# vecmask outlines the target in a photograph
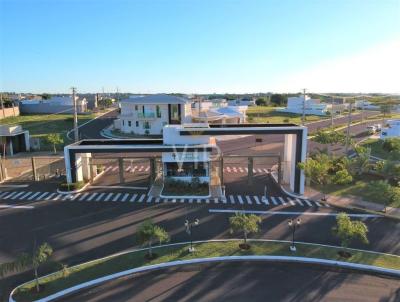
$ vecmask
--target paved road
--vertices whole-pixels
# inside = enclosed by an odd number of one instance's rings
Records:
[[[100,135],[100,131],[109,126],[113,123],[113,121],[117,116],[119,114],[117,109],[114,110],[83,126],[79,128],[79,130],[80,138],[85,139],[94,139],[105,138]]]
[[[143,191],[111,189],[91,189],[86,196],[82,195],[73,200],[46,200],[47,196],[37,199],[39,195],[30,200],[11,199],[16,195],[1,200],[1,204],[9,204],[34,207],[30,209],[18,208],[0,208],[0,262],[11,261],[21,252],[32,250],[33,238],[40,242],[49,242],[54,249],[53,260],[71,265],[103,256],[129,248],[138,247],[135,235],[138,227],[145,219],[149,218],[166,229],[171,234],[171,242],[179,242],[189,240],[183,226],[185,219],[200,218],[200,225],[196,228],[195,239],[202,240],[217,238],[233,238],[240,235],[229,233],[229,217],[237,210],[257,211],[263,218],[260,232],[253,237],[257,238],[291,240],[291,234],[287,225],[287,219],[301,217],[302,225],[296,234],[296,239],[300,241],[338,245],[338,240],[332,236],[331,229],[335,222],[336,209],[316,205],[308,206],[303,200],[303,206],[294,200],[285,199],[285,204],[278,198],[275,205],[269,197],[269,204],[262,203],[258,204],[255,198],[256,194],[248,194],[252,203],[249,204],[245,194],[237,195],[228,193],[228,199],[226,205],[220,201],[217,205],[212,199],[208,204],[206,199],[180,202],[182,200],[161,200],[142,198]],[[400,243],[393,238],[400,238],[400,223],[389,219],[361,217],[370,229],[369,238],[371,242],[369,246],[355,244],[354,247],[371,249],[379,251],[400,254]],[[8,288],[31,277],[26,275],[18,275],[1,280],[0,288]],[[11,187],[8,191],[27,191],[44,192],[40,182],[33,187],[17,189]],[[114,194],[106,201],[106,194]],[[233,196],[234,203],[231,202],[229,195]],[[97,200],[102,193],[106,193],[98,201]],[[239,182],[237,186],[245,187]],[[262,196],[258,195],[260,201]]]
[[[346,271],[331,271],[318,267],[292,264],[241,262],[235,263],[196,265],[166,269],[132,276],[109,282],[100,286],[63,299],[60,301],[76,301],[99,302],[111,301],[115,302],[154,301],[227,301],[231,302],[240,301],[327,301],[374,301],[400,301],[400,291],[399,280]]]

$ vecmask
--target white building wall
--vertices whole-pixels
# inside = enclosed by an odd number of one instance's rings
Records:
[[[121,102],[121,107],[120,122],[113,125],[120,127],[121,132],[126,133],[133,133],[143,135],[147,134],[154,135],[161,135],[163,127],[169,123],[169,119],[168,104],[147,104],[143,105],[127,102]],[[191,107],[190,103],[181,105],[181,115],[182,123],[191,123]],[[157,106],[159,106],[161,114],[161,117],[157,117]],[[145,117],[143,114],[142,107],[144,106],[145,110]],[[149,125],[149,129],[145,129],[145,125]],[[148,133],[145,131],[148,130]]]

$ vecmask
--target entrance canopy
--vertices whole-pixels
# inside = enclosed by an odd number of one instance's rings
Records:
[[[163,139],[119,139],[83,140],[65,147],[65,156],[67,179],[69,183],[81,180],[89,163],[86,163],[82,156],[86,157],[90,157],[91,153],[130,153],[157,152],[170,153],[194,152],[197,154],[208,153],[218,149],[216,145],[211,143],[213,135],[239,135],[246,134],[250,135],[261,134],[281,134],[285,135],[285,139],[283,163],[283,183],[289,184],[291,191],[297,194],[304,194],[304,172],[298,168],[298,163],[305,161],[306,157],[307,139],[307,127],[291,124],[225,124],[221,125],[195,124],[189,125],[168,125],[164,127],[163,134]]]

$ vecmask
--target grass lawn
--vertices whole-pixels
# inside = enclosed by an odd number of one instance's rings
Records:
[[[379,157],[383,159],[388,159],[390,155],[390,153],[382,149],[383,140],[377,139],[368,139],[361,144],[366,147],[371,148],[371,155]]]
[[[346,185],[327,184],[322,186],[323,185],[312,185],[315,189],[326,194],[338,196],[346,197],[350,195],[360,197],[364,200],[376,203],[383,203],[382,201],[377,199],[371,200],[368,188],[368,184],[372,181],[382,180],[382,178],[377,177],[370,175],[364,175],[362,180],[357,180],[353,183]],[[400,202],[389,204],[387,206],[400,208]]]
[[[146,251],[142,251],[132,252],[107,259],[98,261],[88,264],[75,267],[69,269],[70,273],[66,276],[59,272],[42,279],[43,289],[39,294],[33,292],[34,282],[29,283],[17,289],[14,299],[17,301],[32,301],[49,295],[71,286],[110,274],[125,270],[142,266],[179,260],[186,260],[196,258],[205,258],[221,256],[242,255],[270,255],[293,256],[289,249],[289,243],[267,242],[251,242],[251,248],[245,251],[238,248],[239,241],[228,241],[222,242],[199,243],[195,244],[195,253],[188,253],[188,245],[184,245],[156,248],[153,253],[157,253],[158,257],[154,260],[149,261],[144,258]],[[353,255],[347,259],[341,258],[338,254],[339,248],[333,248],[303,244],[297,244],[297,251],[295,256],[301,256],[325,259],[338,260],[372,265],[389,268],[400,269],[400,257],[385,255],[380,255],[368,252],[350,251]]]
[[[247,111],[247,118],[248,122],[253,123],[288,123],[301,124],[301,115],[297,114],[285,113],[276,111],[279,107],[255,106],[250,106]],[[306,122],[318,121],[324,119],[329,118],[329,116],[324,117],[312,115],[306,115]]]
[[[66,137],[66,133],[73,128],[73,114],[55,114],[51,115],[45,114],[33,114],[29,115],[23,115],[15,117],[9,117],[2,120],[2,124],[21,125],[24,130],[29,130],[30,136],[33,137],[41,138],[41,149],[47,150],[50,147],[45,140],[46,135],[52,133],[59,133],[63,138],[65,143],[69,142],[68,138]],[[96,116],[93,114],[88,114],[86,115],[78,115],[78,125],[90,120]]]

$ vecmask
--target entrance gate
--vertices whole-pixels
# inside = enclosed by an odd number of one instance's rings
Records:
[[[152,184],[158,175],[162,173],[161,157],[152,156],[154,157],[119,157],[117,158],[101,157],[88,158],[90,167],[89,172],[89,181],[92,183],[97,182],[102,182],[103,177],[107,177],[108,183],[117,184],[123,184],[139,182]]]
[[[223,184],[226,176],[238,176],[247,177],[247,182],[250,186],[253,182],[253,178],[257,175],[269,174],[273,170],[277,171],[278,179],[278,183],[280,184],[282,179],[281,162],[281,158],[280,154],[267,154],[265,155],[246,156],[238,155],[221,155],[219,159],[214,161],[215,164],[218,165],[219,176],[222,184]]]

